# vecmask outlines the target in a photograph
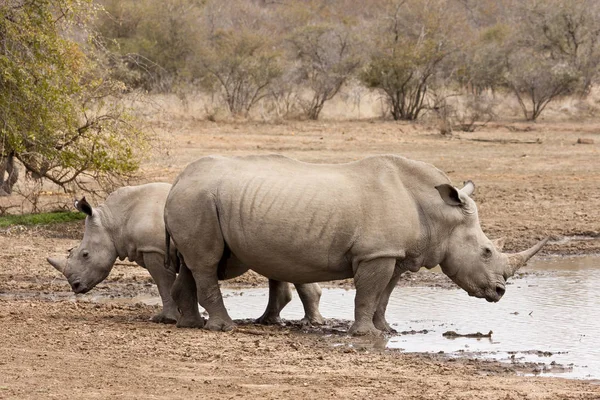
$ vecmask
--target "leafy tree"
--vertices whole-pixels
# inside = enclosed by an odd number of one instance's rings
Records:
[[[93,35],[84,27],[95,11],[91,1],[59,0],[9,0],[0,7],[0,159],[0,173],[3,194],[10,194],[17,177],[17,160],[33,177],[46,179],[64,187],[69,184],[81,184],[80,178],[87,175],[97,179],[119,176],[133,172],[138,166],[137,153],[144,143],[144,137],[134,126],[131,119],[115,99],[124,89],[123,84],[106,77],[105,57],[99,57],[99,50],[92,41]]]

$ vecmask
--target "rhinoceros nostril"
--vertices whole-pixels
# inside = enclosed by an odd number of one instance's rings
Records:
[[[78,281],[76,281],[72,283],[72,288],[74,292],[79,293],[77,292],[81,291],[82,287],[81,283]]]
[[[496,292],[498,295],[498,296],[502,297],[504,295],[505,291],[505,287],[503,286],[497,286],[496,288]]]

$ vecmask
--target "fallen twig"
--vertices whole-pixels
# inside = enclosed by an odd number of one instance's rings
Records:
[[[538,138],[539,139],[533,140],[526,140],[504,139],[492,139],[472,138],[466,138],[462,140],[466,140],[480,142],[498,143],[503,144],[542,144],[542,140]]]
[[[479,332],[475,333],[464,334],[460,334],[454,331],[448,331],[442,334],[442,336],[449,338],[465,337],[468,338],[491,338],[493,332],[490,330],[488,334],[483,334]]]

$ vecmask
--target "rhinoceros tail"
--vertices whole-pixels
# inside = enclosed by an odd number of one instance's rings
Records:
[[[167,269],[174,269],[178,274],[181,261],[179,252],[175,248],[172,255],[171,252],[171,236],[167,229],[165,229],[165,250],[164,267]]]
[[[224,245],[224,249],[223,254],[220,261],[219,260],[217,271],[217,276],[219,280],[223,280],[226,279],[227,275],[227,262],[228,260],[231,256],[231,251],[227,243],[225,241]]]
[[[173,259],[174,268],[176,273],[179,273],[181,268],[181,265],[184,265],[183,257],[179,251],[175,250],[175,255]]]
[[[171,265],[170,250],[170,235],[167,229],[165,229],[165,252],[164,265],[165,269],[169,269]]]

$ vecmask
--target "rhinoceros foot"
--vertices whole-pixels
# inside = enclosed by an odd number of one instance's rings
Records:
[[[318,316],[314,316],[310,317],[306,316],[300,320],[301,325],[304,326],[317,326],[324,325],[325,323],[325,319],[320,315],[316,315]]]
[[[169,324],[174,324],[177,322],[177,318],[172,316],[165,315],[165,314],[161,312],[152,316],[149,320],[154,323]]]
[[[374,319],[374,324],[376,328],[384,333],[391,334],[395,334],[398,332],[388,324],[387,321],[375,318]]]
[[[204,318],[200,317],[187,317],[181,316],[177,322],[176,326],[179,328],[188,328],[201,329],[205,327],[206,321]]]
[[[349,329],[348,333],[354,336],[382,336],[383,332],[375,327],[373,324],[362,324],[355,322]]]
[[[279,316],[274,316],[264,315],[255,320],[255,323],[265,325],[284,325],[283,321],[282,320]]]
[[[231,321],[227,321],[219,318],[211,317],[207,322],[204,328],[213,331],[230,331],[234,329],[235,328],[235,324]]]

